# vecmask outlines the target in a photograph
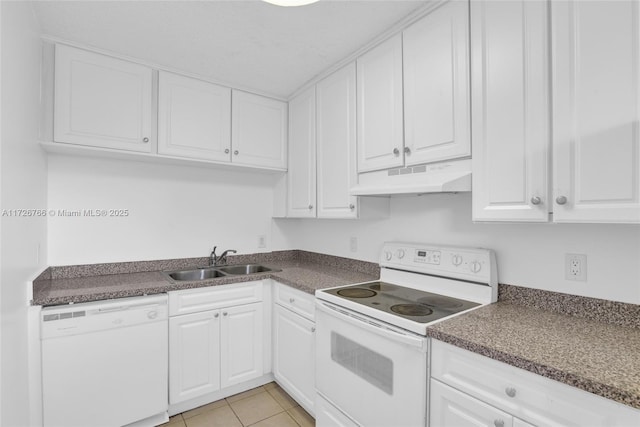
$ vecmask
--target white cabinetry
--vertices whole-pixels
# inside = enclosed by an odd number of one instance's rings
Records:
[[[274,353],[273,362],[273,370],[275,378],[282,388],[288,392],[303,408],[313,415],[314,411],[315,389],[315,333],[314,310],[314,296],[294,289],[282,284],[276,283],[275,292],[273,318],[273,349]]]
[[[436,380],[431,380],[430,385],[430,425],[442,427],[449,426],[463,426],[467,425],[505,427],[513,427],[513,421],[514,417],[509,414],[484,403],[483,402],[444,384]]]
[[[285,170],[287,165],[286,155],[287,149],[287,104],[281,101],[241,91],[232,90],[232,162],[236,164],[267,167]]]
[[[548,57],[548,26],[547,3],[518,0],[509,2],[481,1],[471,2],[471,16],[473,112],[473,217],[479,220],[547,221],[549,201],[547,193],[548,153],[550,139]]]
[[[152,70],[144,66],[64,45],[56,45],[55,64],[54,141],[58,142],[141,152],[151,152],[152,104]]]
[[[157,89],[154,85],[154,70],[143,65],[77,48],[58,44],[55,48],[55,73],[53,85],[53,141],[75,145],[41,143],[45,149],[52,152],[77,153],[173,164],[228,164],[280,171],[286,170],[287,130],[287,102],[232,89],[197,79],[163,71],[157,71]],[[45,92],[51,92],[51,84],[45,76]],[[157,144],[155,128],[156,94],[157,98]],[[51,116],[47,111],[45,127],[50,126]]]
[[[171,318],[169,324],[169,354],[169,377],[169,400],[172,404],[220,390],[220,310],[212,310],[203,312],[179,316]]]
[[[288,187],[287,217],[311,218],[316,217],[316,106],[315,87],[311,87],[293,99],[289,103],[289,159],[287,183]]]
[[[640,118],[640,66],[639,5],[635,1],[490,2],[471,2],[472,75],[473,99],[473,218],[482,221],[548,221],[550,212],[554,222],[603,222],[640,223],[640,147],[638,125]],[[553,153],[553,173],[548,159]],[[550,127],[553,102],[553,133]],[[549,75],[550,57],[554,72]],[[554,25],[549,29],[549,14]]]
[[[350,188],[357,183],[356,159],[356,67],[355,63],[351,63],[319,82],[316,87],[317,113],[317,217],[322,218],[356,218],[358,214],[358,198],[349,194]]]
[[[412,166],[458,158],[467,157],[471,154],[470,133],[469,31],[468,27],[469,11],[467,2],[450,1],[439,7],[399,34],[389,39],[357,59],[358,173],[368,172],[406,166]]]
[[[286,216],[294,218],[375,218],[388,216],[388,199],[374,199],[362,200],[350,195],[350,190],[357,182],[356,161],[356,75],[355,62],[344,67],[295,97],[289,102],[289,162],[287,178]]]
[[[220,344],[221,357],[220,361],[221,381],[221,387],[223,388],[255,378],[263,375],[263,327],[263,306],[261,302],[247,305],[236,306],[222,309]]]
[[[497,361],[433,339],[432,344],[431,394],[430,399],[430,425],[446,427],[473,424],[473,419],[479,425],[493,425],[500,427],[538,425],[613,427],[635,425],[640,417],[640,411],[627,406]]]
[[[161,71],[159,76],[158,111],[158,153],[161,154],[214,160],[228,162],[231,158],[231,89],[195,79]]]
[[[640,223],[640,6],[638,1],[572,1],[551,2],[552,23],[553,101],[553,212],[555,222],[607,222]]]
[[[452,1],[435,10],[405,30],[403,34],[404,139],[405,167],[467,156],[471,155],[470,132],[469,43],[469,9],[468,2]]]
[[[377,46],[357,59],[357,131],[358,173],[391,168],[403,165],[403,131],[402,90],[402,35],[398,34]]]
[[[263,355],[263,325],[262,282],[250,282],[242,284],[224,285],[216,287],[169,292],[169,310],[170,314],[169,327],[169,400],[172,405],[205,395],[230,386],[262,376],[264,372]]]

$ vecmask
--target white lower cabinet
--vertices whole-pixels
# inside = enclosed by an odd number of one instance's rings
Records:
[[[430,392],[430,426],[461,426],[466,425],[473,426],[480,425],[500,427],[537,425],[542,426],[594,426],[606,427],[639,425],[640,411],[616,402],[477,354],[439,341],[434,340],[432,344]]]
[[[182,402],[220,389],[220,310],[212,310],[199,313],[179,316],[171,318],[169,324],[170,346],[169,368],[170,378],[170,403]]]
[[[467,425],[505,427],[512,427],[514,417],[487,404],[440,382],[432,379],[430,383],[430,401],[431,405],[430,426],[463,426]]]
[[[221,388],[226,387],[261,376],[263,372],[263,364],[262,327],[263,323],[262,308],[262,302],[246,305],[221,309],[220,351],[221,355],[220,361],[221,381]]]
[[[263,355],[264,351],[264,329],[263,302],[246,303],[246,295],[239,294],[237,301],[226,296],[235,294],[239,288],[261,298],[262,281],[244,284],[229,285],[173,292],[169,294],[171,316],[169,322],[169,400],[172,405],[202,396],[244,382],[261,377],[264,373]],[[215,293],[219,293],[222,307],[187,314],[175,315],[187,301],[196,299],[200,296],[204,299],[215,300]]]
[[[308,306],[313,308],[314,296],[280,284],[276,284],[273,320],[273,370],[274,376],[279,385],[288,393],[308,412],[313,415],[315,414],[315,323],[313,317],[313,312],[305,317],[300,314],[307,313]]]

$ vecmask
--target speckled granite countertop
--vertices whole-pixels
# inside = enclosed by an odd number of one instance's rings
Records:
[[[568,315],[537,307],[503,301],[480,308],[429,327],[428,335],[434,338],[511,365],[625,404],[640,409],[640,328],[622,322],[610,323],[610,319],[593,320],[579,315]],[[627,311],[640,314],[640,307],[630,304],[614,303],[625,307]]]
[[[282,271],[223,277],[193,282],[183,281],[177,282],[164,276],[159,270],[173,270],[206,265],[207,259],[148,261],[137,263],[119,263],[84,266],[50,267],[33,284],[33,305],[53,305],[86,302],[109,299],[154,294],[177,290],[244,282],[272,278],[277,281],[312,294],[316,289],[375,280],[379,277],[379,267],[372,263],[300,251],[283,251],[253,256],[245,255],[230,257],[230,264],[259,263]]]

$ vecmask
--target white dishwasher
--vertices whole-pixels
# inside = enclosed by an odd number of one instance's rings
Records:
[[[140,425],[155,425],[167,419],[168,399],[168,322],[167,295],[155,295],[43,308],[41,320],[43,392],[43,417],[45,427],[117,427],[144,420]]]

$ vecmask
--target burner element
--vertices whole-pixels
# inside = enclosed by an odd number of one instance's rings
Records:
[[[377,292],[370,289],[360,288],[348,288],[346,289],[338,290],[337,294],[344,297],[349,298],[369,298],[377,295]]]
[[[432,314],[433,310],[423,305],[419,304],[397,304],[390,307],[393,312],[403,315],[410,316],[427,316]]]
[[[442,309],[455,309],[463,306],[464,304],[462,301],[444,296],[433,295],[424,297],[418,299],[419,304],[424,304]]]
[[[397,286],[382,282],[377,282],[368,286],[368,288],[377,291],[390,292],[394,291],[398,289],[398,286]]]

